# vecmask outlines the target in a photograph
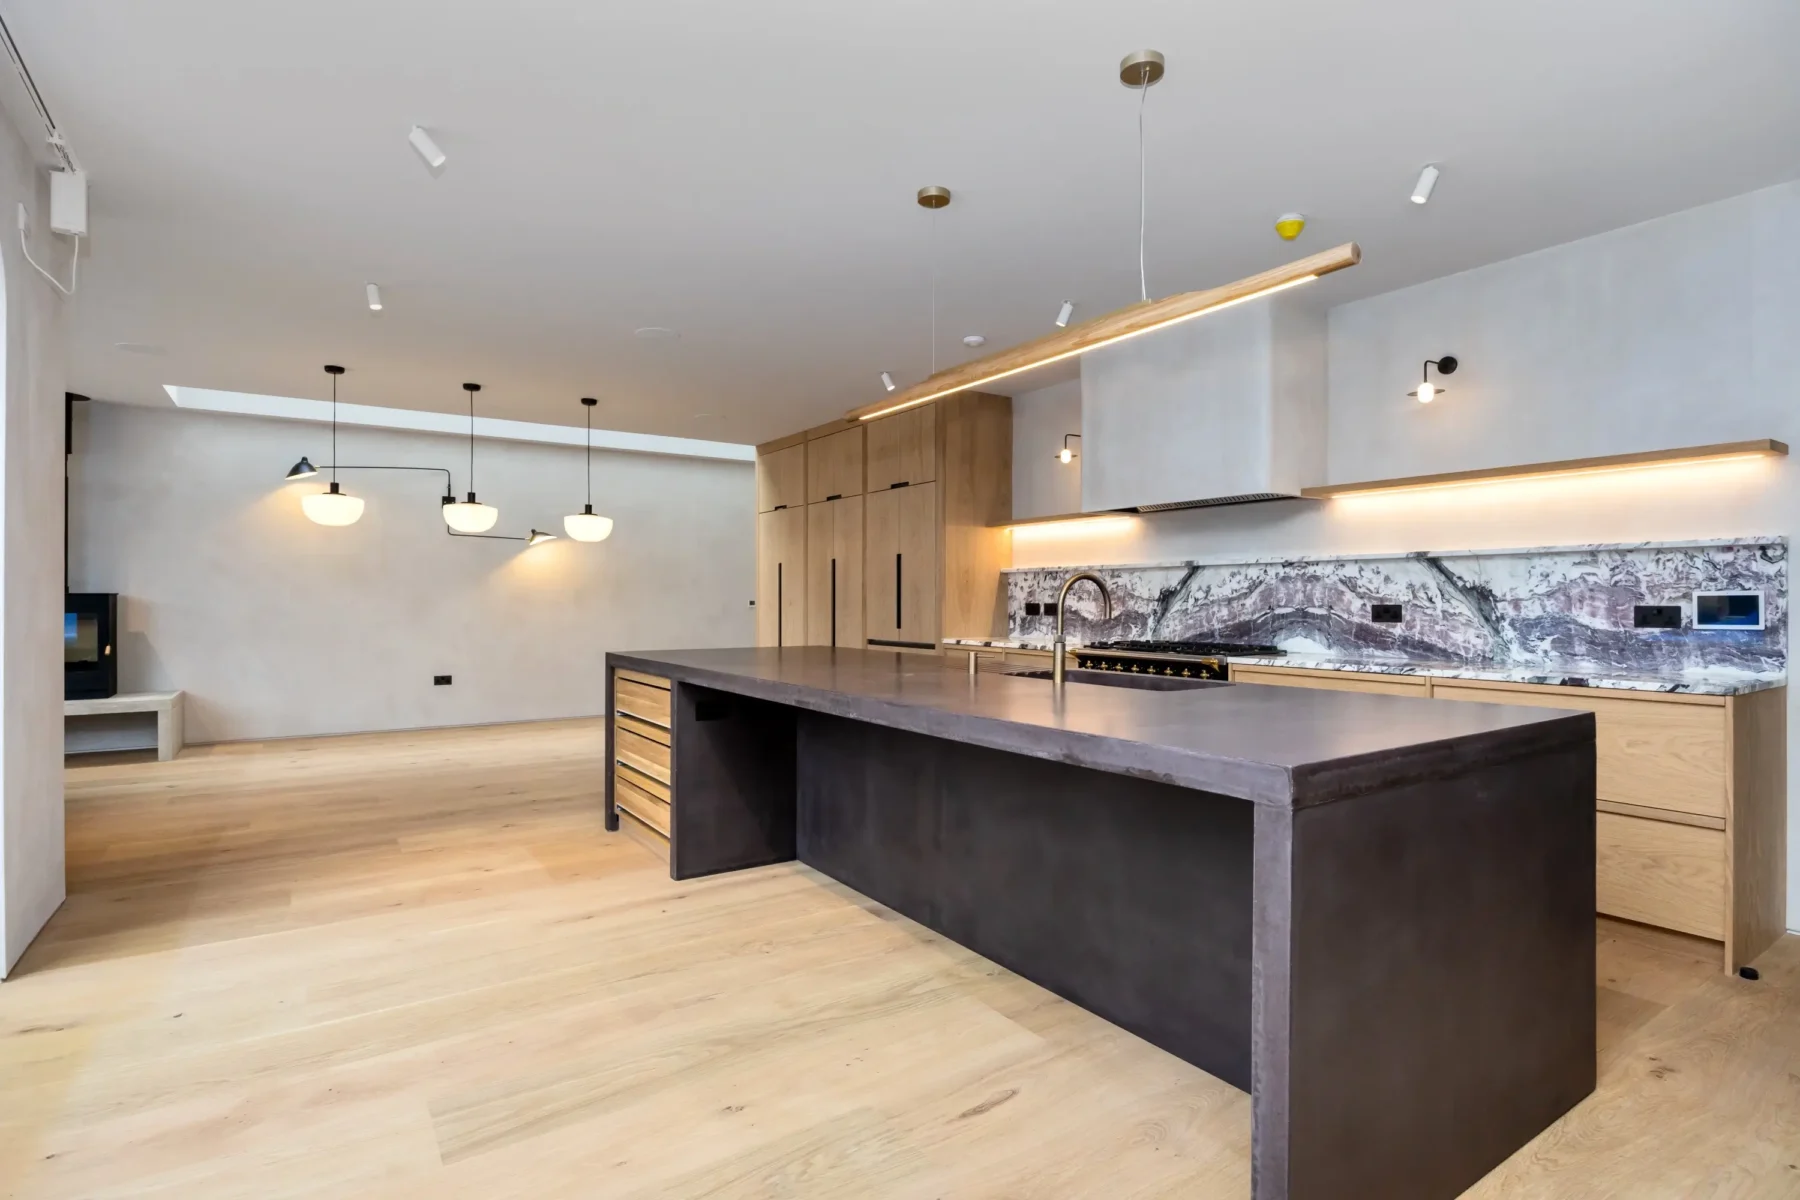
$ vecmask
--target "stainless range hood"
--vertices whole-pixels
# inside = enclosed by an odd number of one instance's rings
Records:
[[[1291,498],[1325,477],[1326,343],[1324,315],[1285,295],[1264,298],[1088,353],[1082,357],[1082,510],[1150,512]]]

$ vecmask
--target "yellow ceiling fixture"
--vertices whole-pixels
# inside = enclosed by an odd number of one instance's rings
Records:
[[[1252,300],[1292,288],[1360,262],[1360,248],[1354,243],[1348,243],[1221,286],[1139,303],[1044,336],[944,370],[880,402],[849,411],[847,419],[865,421],[936,400]]]
[[[308,494],[302,498],[302,510],[307,518],[317,524],[330,527],[343,527],[356,523],[364,513],[365,500],[341,492],[336,478],[337,398],[337,380],[346,370],[341,365],[326,365],[323,369],[331,377],[332,397],[332,479],[326,492]],[[304,457],[289,474],[290,479],[306,478],[318,473]],[[302,464],[308,469],[302,471]]]
[[[1306,219],[1304,215],[1296,212],[1290,212],[1282,215],[1276,220],[1274,227],[1279,237],[1290,242],[1296,239],[1304,229],[1306,224]]]

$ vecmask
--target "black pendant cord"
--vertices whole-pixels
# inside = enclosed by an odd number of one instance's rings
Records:
[[[592,505],[591,482],[591,418],[593,405],[584,405],[584,411],[586,430],[585,436],[586,476],[586,506],[590,512]]]
[[[337,468],[336,464],[337,452],[337,408],[338,402],[337,387],[338,375],[334,372],[331,376],[332,384],[332,456],[333,460],[332,475],[332,484],[337,484]]]
[[[472,502],[475,494],[474,475],[475,445],[475,391],[472,387],[468,389],[470,421],[469,480],[469,494]]]

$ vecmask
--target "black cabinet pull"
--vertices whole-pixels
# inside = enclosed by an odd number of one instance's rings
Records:
[[[837,625],[836,621],[837,605],[837,560],[834,556],[830,561],[831,579],[830,644],[833,648],[837,646]]]
[[[770,511],[782,511],[788,508],[788,505],[784,504],[778,504]]]
[[[895,489],[902,488],[910,486],[910,481],[902,481],[898,482],[890,483],[890,490]]]
[[[825,499],[828,502],[837,500],[842,498],[842,493],[832,494],[826,496]]]
[[[896,587],[895,592],[895,626],[897,631],[903,626],[902,603],[903,553],[897,552],[895,556],[896,561],[895,566]]]
[[[783,646],[784,586],[784,563],[777,562],[777,647]]]

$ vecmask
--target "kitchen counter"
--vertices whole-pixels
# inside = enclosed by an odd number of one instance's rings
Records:
[[[1648,692],[1724,696],[1742,695],[1785,686],[1785,674],[1755,675],[1739,672],[1688,672],[1670,675],[1622,674],[1602,664],[1574,664],[1558,670],[1493,663],[1438,662],[1298,654],[1276,656],[1247,656],[1230,658],[1233,664],[1313,670],[1430,677]]]
[[[1456,1196],[1593,1090],[1595,1079],[1595,726],[1592,714],[1237,683],[1166,692],[970,672],[939,657],[808,647],[611,653],[607,665],[669,679],[670,873],[680,879],[795,859],[1251,1094],[1252,1200],[1436,1200]],[[616,829],[612,772],[607,773],[607,827]]]

